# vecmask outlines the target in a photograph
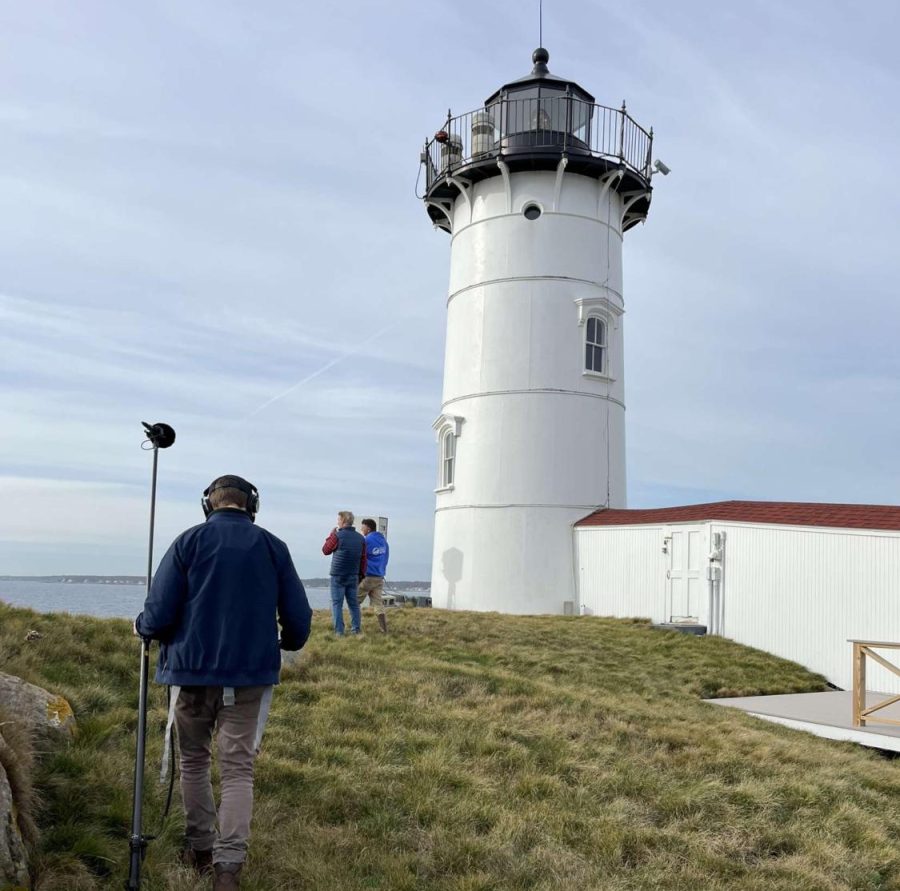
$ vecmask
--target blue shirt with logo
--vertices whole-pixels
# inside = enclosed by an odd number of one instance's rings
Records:
[[[389,546],[384,536],[380,532],[374,531],[365,536],[367,559],[367,565],[366,576],[385,577],[389,556]]]

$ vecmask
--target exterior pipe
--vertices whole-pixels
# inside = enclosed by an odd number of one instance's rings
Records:
[[[717,629],[716,633],[721,636],[722,634],[721,610],[722,590],[721,571],[720,576],[716,581],[716,629]]]
[[[719,551],[719,560],[720,568],[719,577],[717,581],[717,618],[718,634],[724,635],[724,580],[726,568],[726,556],[727,532],[723,531],[721,534],[721,543]]]

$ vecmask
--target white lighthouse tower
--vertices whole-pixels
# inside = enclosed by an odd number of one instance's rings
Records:
[[[452,235],[443,400],[435,426],[439,451],[432,585],[434,607],[514,613],[563,613],[576,608],[572,523],[599,507],[625,507],[625,463],[622,250],[623,233],[646,218],[650,204],[652,136],[621,109],[602,107],[578,84],[548,72],[549,52],[537,49],[531,74],[498,89],[478,110],[448,119],[425,147],[426,207],[433,224]]]

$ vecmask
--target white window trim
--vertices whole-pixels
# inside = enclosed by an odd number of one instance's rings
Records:
[[[440,459],[441,463],[439,475],[442,490],[453,490],[456,471],[456,445],[457,435],[452,428],[446,425],[440,438]]]
[[[614,383],[617,379],[606,373],[598,372],[585,369],[582,372],[582,376],[605,382]]]
[[[604,320],[616,330],[619,326],[619,319],[624,313],[624,309],[615,302],[605,297],[579,297],[574,300],[578,311],[578,326],[583,328],[589,316],[595,316]]]
[[[587,324],[592,318],[601,324],[604,337],[601,342],[592,341],[590,345],[596,347],[600,347],[602,351],[602,366],[600,370],[586,368],[583,355],[583,373],[589,376],[593,376],[600,377],[605,379],[609,379],[609,342],[610,338],[609,323],[607,318],[596,313],[590,313],[585,320],[585,336],[583,339],[583,348],[589,345],[587,339]]]
[[[464,419],[460,416],[441,414],[434,422],[432,426],[435,431],[438,445],[438,487],[433,491],[437,494],[453,491],[456,482],[444,484],[444,468],[445,464],[444,445],[445,436],[449,434],[453,436],[455,441],[459,437]],[[453,472],[455,482],[457,468],[457,453],[456,444],[454,441]]]
[[[439,441],[446,427],[452,427],[453,431],[456,436],[460,435],[464,418],[458,416],[446,414],[442,414],[432,423],[432,427],[436,432],[437,438]]]
[[[605,297],[580,297],[575,299],[578,315],[578,326],[585,328],[588,318],[594,317],[603,322],[606,328],[606,340],[604,362],[606,370],[602,372],[588,370],[585,366],[586,330],[581,339],[580,363],[582,370],[582,376],[596,380],[613,383],[617,380],[609,372],[611,330],[618,330],[620,317],[624,314],[624,309],[614,302]]]

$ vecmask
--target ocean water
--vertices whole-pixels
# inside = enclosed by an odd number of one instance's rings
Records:
[[[145,587],[140,585],[88,584],[15,580],[11,581],[0,581],[0,599],[11,605],[30,608],[40,612],[65,612],[104,618],[118,617],[132,619],[141,611],[145,597]],[[306,592],[312,609],[330,608],[330,597],[328,589],[307,587]]]

